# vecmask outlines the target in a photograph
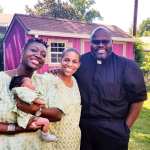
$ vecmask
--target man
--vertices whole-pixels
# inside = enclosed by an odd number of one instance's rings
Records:
[[[136,63],[131,60],[118,56],[112,52],[112,39],[110,31],[106,28],[100,27],[93,31],[91,38],[91,52],[84,54],[81,58],[81,64],[80,68],[75,75],[78,83],[81,94],[82,102],[82,108],[80,124],[81,132],[82,136],[81,141],[81,150],[128,150],[128,143],[129,139],[130,129],[137,118],[141,109],[143,101],[146,99],[147,95],[143,77],[142,73],[136,64]]]

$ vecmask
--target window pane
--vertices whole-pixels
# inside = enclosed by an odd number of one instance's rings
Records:
[[[51,43],[51,47],[57,47],[59,45],[56,43]]]
[[[64,43],[58,43],[58,47],[64,47]]]
[[[61,60],[61,58],[62,54],[58,54],[58,62],[62,61]]]
[[[59,53],[60,52],[63,52],[64,50],[64,48],[58,48]]]
[[[51,48],[51,52],[57,52],[57,48]]]
[[[53,57],[57,58],[57,54],[51,54],[51,57]]]
[[[57,58],[51,58],[51,62],[56,63],[57,63]]]
[[[63,54],[58,54],[58,57],[61,57],[62,55]]]
[[[55,47],[55,44],[53,43],[51,43],[51,47]]]
[[[53,43],[55,42],[51,43],[51,61],[52,63],[56,63],[60,62],[61,57],[63,50],[64,52],[65,47],[65,43],[60,43],[62,42],[58,43]]]

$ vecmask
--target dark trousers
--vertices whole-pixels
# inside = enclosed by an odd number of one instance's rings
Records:
[[[125,121],[121,120],[101,120],[101,121],[86,119],[81,119],[80,123],[81,133],[81,143],[80,150],[128,150],[129,132],[129,130],[125,123]]]

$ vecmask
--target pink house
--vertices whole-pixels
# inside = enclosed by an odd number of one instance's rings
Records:
[[[59,65],[59,61],[61,54],[64,49],[64,48],[71,47],[77,48],[80,52],[82,54],[88,52],[90,49],[90,45],[89,40],[92,30],[99,26],[105,26],[99,24],[81,22],[62,19],[56,19],[52,18],[48,19],[49,18],[30,16],[29,15],[15,14],[13,18],[9,27],[5,35],[3,44],[4,54],[4,69],[6,70],[16,68],[20,60],[20,56],[22,48],[27,40],[32,37],[38,37],[43,39],[48,42],[49,48],[48,46],[47,54],[46,63],[44,67],[39,71],[44,72],[48,68],[46,67],[51,67]],[[133,59],[134,57],[133,43],[134,41],[132,37],[116,26],[112,25],[108,26],[106,26],[112,33],[113,39],[113,44],[114,52],[118,54],[119,55]]]

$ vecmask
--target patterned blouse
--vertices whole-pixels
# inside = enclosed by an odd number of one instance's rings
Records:
[[[45,146],[46,148],[44,149],[60,150],[79,150],[80,148],[80,133],[79,124],[81,108],[81,102],[79,90],[77,84],[77,83],[74,77],[72,77],[73,83],[73,87],[67,87],[64,83],[59,77],[51,75],[52,74],[46,74],[45,76],[47,79],[49,84],[48,85],[48,91],[47,98],[49,107],[56,107],[60,109],[64,114],[63,119],[62,117],[61,121],[55,123],[51,123],[50,131],[55,134],[58,138],[59,140],[50,144],[46,144]]]
[[[27,133],[27,132],[25,133],[14,134],[12,135],[0,134],[0,150],[41,150],[45,142],[41,141],[41,140],[39,137],[38,132],[33,132]],[[15,123],[17,122],[16,119],[17,118],[16,113],[15,114],[12,110],[15,104],[15,102],[10,91],[9,90],[9,86],[11,79],[11,77],[7,74],[4,72],[0,72],[0,122],[9,123]],[[45,87],[44,89],[42,78],[40,75],[36,74],[34,74],[32,78],[32,82],[36,85],[38,85],[37,87],[40,91],[45,92]]]

